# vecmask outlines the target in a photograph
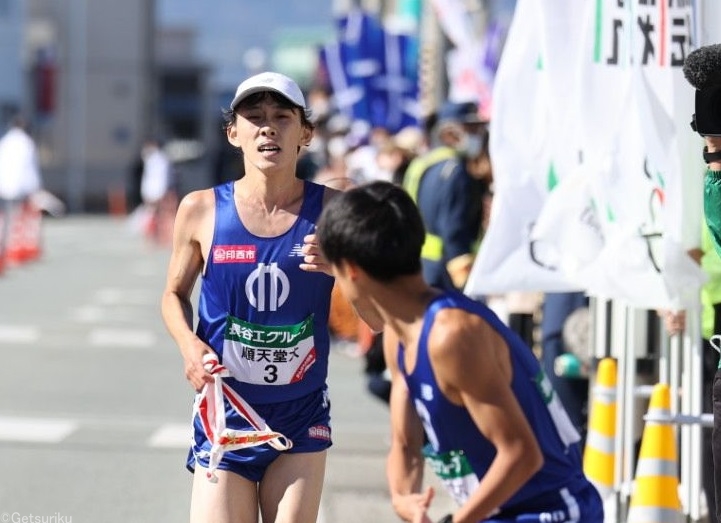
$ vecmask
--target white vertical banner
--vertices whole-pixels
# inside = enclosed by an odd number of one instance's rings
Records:
[[[594,184],[594,202],[604,239],[604,247],[588,271],[584,286],[590,295],[610,297],[639,308],[691,308],[696,306],[700,288],[705,278],[701,269],[685,253],[682,225],[689,218],[698,223],[699,209],[684,209],[682,183],[684,175],[680,141],[685,142],[693,136],[687,128],[690,111],[681,118],[678,113],[688,111],[694,92],[683,86],[682,68],[685,57],[692,49],[693,9],[690,3],[628,1],[619,6],[618,2],[595,0],[595,7],[586,37],[585,52],[580,79],[580,91],[589,94],[588,118],[582,120],[581,133],[585,167]]]
[[[472,23],[472,19],[468,15],[466,6],[464,0],[431,0],[435,15],[443,31],[455,47],[466,47],[477,42]]]
[[[449,85],[448,99],[455,102],[477,101],[479,107],[479,112],[486,116],[490,111],[492,96],[491,97],[492,72],[488,71],[485,62],[486,49],[472,22],[466,3],[461,0],[432,0],[434,11],[444,33],[453,45],[453,49],[447,50],[445,58],[447,68],[446,72]]]
[[[691,49],[693,9],[690,4],[659,2],[600,0],[520,0],[517,6],[495,84],[493,119],[491,123],[491,151],[496,189],[489,228],[466,288],[466,294],[479,295],[512,290],[564,291],[574,289],[644,308],[678,308],[695,302],[704,277],[699,267],[684,252],[682,225],[685,211],[683,194],[679,135],[686,141],[688,113],[680,124],[677,113],[687,111],[693,90],[682,88],[682,62]]]
[[[588,173],[594,184],[593,196],[603,232],[604,244],[595,259],[585,267],[583,279],[587,293],[593,296],[609,296],[636,308],[691,308],[696,305],[701,285],[705,279],[701,268],[686,254],[686,250],[674,237],[666,223],[681,223],[683,217],[677,214],[680,209],[680,168],[674,124],[654,94],[650,80],[637,68],[632,68],[628,92],[621,104],[623,116],[615,134],[605,148],[597,143],[599,158],[592,157]]]
[[[530,241],[530,232],[550,191],[554,189],[564,172],[571,170],[577,161],[579,150],[573,99],[578,95],[574,86],[579,57],[579,46],[571,43],[580,41],[586,12],[590,4],[585,0],[518,0],[494,83],[493,104],[490,127],[490,150],[494,174],[494,197],[489,226],[465,290],[471,296],[506,292],[510,290],[579,290],[578,285],[572,282],[548,260],[540,260],[534,244]]]

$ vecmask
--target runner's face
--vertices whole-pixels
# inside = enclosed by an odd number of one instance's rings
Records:
[[[311,131],[302,125],[298,109],[283,107],[269,97],[264,97],[254,104],[238,107],[234,124],[228,130],[228,139],[230,143],[242,149],[246,160],[262,170],[279,166],[292,167],[294,171],[300,147],[309,143],[311,136]]]

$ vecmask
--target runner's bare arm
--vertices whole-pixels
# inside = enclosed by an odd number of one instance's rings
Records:
[[[423,521],[422,517],[433,498],[433,491],[431,487],[421,492],[423,479],[424,461],[422,454],[423,436],[423,426],[412,404],[406,384],[397,364],[397,355],[398,339],[391,329],[385,328],[383,341],[386,364],[391,375],[390,415],[391,419],[391,444],[387,459],[386,472],[393,508],[404,521]]]
[[[179,348],[184,361],[185,376],[196,390],[200,390],[204,384],[212,381],[212,377],[203,367],[202,356],[212,350],[196,336],[193,330],[193,307],[191,301],[191,295],[196,281],[204,266],[203,245],[207,246],[209,241],[203,234],[212,236],[214,213],[214,200],[212,191],[198,191],[189,194],[180,202],[175,221],[173,236],[173,243],[161,305],[162,316],[167,329]]]

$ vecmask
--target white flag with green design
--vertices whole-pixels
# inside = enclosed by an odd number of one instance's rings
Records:
[[[494,87],[494,113],[491,125],[491,152],[496,190],[490,224],[465,291],[471,296],[519,290],[561,291],[576,290],[646,308],[693,306],[704,274],[684,252],[694,243],[685,237],[684,223],[698,224],[700,209],[685,204],[682,176],[701,176],[697,173],[683,173],[688,163],[684,155],[694,137],[687,124],[693,109],[693,92],[683,78],[682,61],[691,50],[693,7],[679,3],[628,1],[621,6],[614,0],[519,0]]]

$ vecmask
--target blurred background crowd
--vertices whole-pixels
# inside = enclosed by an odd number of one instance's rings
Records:
[[[424,276],[435,286],[463,289],[476,252],[488,226],[493,195],[493,175],[489,153],[489,129],[493,83],[515,7],[516,0],[320,0],[258,2],[215,0],[211,6],[187,0],[8,0],[0,1],[0,56],[7,67],[0,79],[0,122],[15,135],[22,132],[27,146],[22,152],[30,183],[0,195],[6,206],[0,243],[0,260],[11,266],[39,256],[39,233],[33,234],[35,252],[28,256],[13,238],[38,228],[38,209],[46,214],[101,213],[127,217],[130,228],[162,246],[169,245],[175,208],[183,194],[242,176],[242,157],[225,139],[220,109],[227,107],[240,80],[267,69],[291,75],[304,90],[316,129],[312,143],[303,152],[297,176],[341,188],[380,179],[404,185],[418,203],[438,252],[424,254]],[[546,353],[550,372],[562,348],[561,329],[567,314],[587,303],[580,293],[570,309],[562,307],[549,325],[541,321],[543,294],[532,292],[517,292],[485,297],[541,356],[541,343],[554,344]],[[379,337],[370,333],[337,294],[330,327],[341,346],[366,357],[370,391],[385,400],[387,393]],[[582,381],[572,395],[574,420],[581,426],[585,418],[587,387]]]
[[[412,154],[429,118],[447,100],[479,103],[479,116],[489,117],[493,76],[516,0],[437,1],[405,0],[319,0],[259,3],[218,0],[211,9],[187,0],[131,0],[120,3],[103,0],[7,0],[0,3],[0,56],[6,66],[0,82],[0,122],[4,129],[18,112],[25,116],[37,147],[44,188],[64,201],[69,212],[129,211],[140,202],[138,159],[146,139],[158,140],[176,169],[177,190],[185,192],[234,176],[239,160],[227,151],[221,129],[220,109],[227,106],[238,83],[247,76],[268,69],[291,75],[305,91],[319,127],[302,175],[309,178],[321,170],[338,169],[337,159],[346,156],[354,177],[367,175],[359,166],[372,148],[403,130],[399,144],[404,154]]]

